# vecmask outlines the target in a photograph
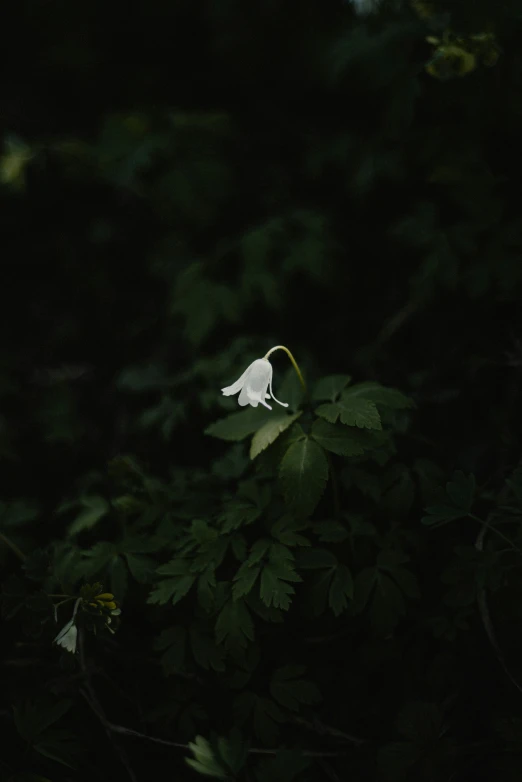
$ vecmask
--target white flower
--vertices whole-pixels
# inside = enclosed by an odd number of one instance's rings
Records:
[[[55,643],[72,653],[76,653],[77,637],[78,633],[74,617],[62,628],[54,640]]]
[[[265,402],[265,399],[272,399],[287,408],[288,404],[281,402],[275,398],[272,389],[272,377],[273,371],[271,363],[265,358],[256,360],[250,365],[236,382],[230,386],[222,389],[222,393],[226,396],[232,395],[240,392],[238,402],[240,406],[245,406],[249,404],[256,408],[260,403],[271,410],[273,408]],[[269,393],[266,392],[269,387]]]
[[[350,0],[355,9],[356,14],[363,16],[376,12],[380,4],[381,0]]]

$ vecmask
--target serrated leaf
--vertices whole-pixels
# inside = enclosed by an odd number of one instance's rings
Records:
[[[251,461],[276,440],[279,435],[286,430],[302,415],[302,410],[292,415],[281,414],[272,418],[268,421],[255,433],[251,443],[250,454]]]
[[[224,672],[225,668],[223,648],[217,645],[214,639],[208,635],[203,633],[196,624],[192,624],[189,631],[190,643],[195,662],[205,670],[213,670],[217,672]]]
[[[225,780],[229,778],[228,772],[217,758],[208,741],[201,736],[196,736],[194,742],[189,742],[188,747],[193,754],[194,758],[186,758],[186,763],[197,772],[203,775]]]
[[[379,412],[374,402],[368,400],[350,393],[350,389],[344,391],[338,404],[340,408],[340,419],[342,424],[373,430],[381,430],[382,428]]]
[[[332,424],[338,420],[340,413],[340,409],[337,403],[329,403],[327,404],[322,404],[315,410],[316,414]]]
[[[347,393],[351,396],[359,396],[374,403],[379,407],[387,408],[395,410],[407,409],[413,407],[413,401],[397,389],[385,387],[378,383],[374,382],[365,382],[351,386]]]
[[[303,515],[310,515],[318,503],[325,488],[328,478],[328,463],[322,448],[307,437],[292,444],[286,452],[282,460],[279,473],[287,503],[297,513]]]
[[[312,427],[311,436],[320,446],[329,451],[338,455],[347,456],[358,456],[364,453],[365,449],[358,438],[349,429],[336,426],[325,420],[316,420]]]
[[[248,594],[254,585],[261,570],[261,566],[252,566],[246,561],[239,569],[234,578],[234,584],[232,588],[233,599],[236,600]]]
[[[142,584],[149,583],[153,578],[156,567],[156,563],[153,558],[142,554],[129,553],[125,553],[125,557],[130,571],[133,577],[137,582]]]
[[[333,520],[326,520],[320,522],[314,523],[313,530],[318,537],[320,542],[341,542],[345,540],[349,537],[349,532],[341,522]]]
[[[298,533],[302,530],[307,528],[308,524],[299,519],[295,519],[289,516],[283,516],[280,520],[274,523],[271,528],[271,535],[283,545],[292,547],[299,546],[310,547],[310,541],[305,537]]]
[[[320,379],[316,384],[312,392],[312,399],[315,401],[327,400],[333,402],[344,388],[350,383],[351,377],[347,375],[332,375]]]
[[[217,742],[217,747],[220,758],[223,760],[226,766],[232,773],[235,777],[243,769],[248,757],[248,746],[242,738],[241,734],[237,728],[233,728],[230,734],[230,738],[226,738],[220,737]]]
[[[243,599],[235,601],[231,599],[226,602],[217,619],[215,628],[216,636],[216,640],[218,644],[223,643],[227,649],[243,649],[247,647],[249,641],[252,641],[254,637],[254,626],[249,612]]]
[[[346,396],[347,392],[343,392],[340,400],[334,403],[320,405],[316,410],[316,414],[330,423],[336,423],[339,418],[344,425],[373,430],[381,430],[382,426],[379,414],[376,405],[372,402],[356,396],[352,397]]]
[[[271,606],[285,610],[289,609],[291,602],[291,598],[295,593],[295,589],[287,581],[296,581],[295,572],[288,570],[278,568],[273,564],[266,564],[261,573],[260,590],[260,595],[261,599],[266,606],[270,608]]]
[[[351,574],[347,566],[343,565],[338,565],[333,574],[330,585],[328,602],[331,609],[336,617],[340,615],[348,606],[348,601],[353,599],[354,591],[354,586]]]
[[[270,685],[270,694],[280,705],[292,711],[298,711],[302,704],[310,705],[319,702],[321,698],[320,692],[314,683],[298,678],[304,672],[302,666],[286,666],[276,670],[272,678]]]
[[[250,407],[246,410],[242,411],[230,415],[213,423],[205,430],[205,434],[227,441],[240,441],[254,433],[264,425],[271,415],[271,410]]]
[[[156,572],[161,575],[169,575],[174,577],[161,581],[151,593],[147,601],[150,604],[164,604],[170,601],[174,605],[180,601],[189,591],[196,580],[197,574],[190,572],[190,564],[187,560],[181,559],[174,559],[169,563],[158,568]]]
[[[218,520],[221,524],[223,533],[229,533],[239,528],[244,525],[249,525],[258,519],[261,514],[261,508],[260,508],[247,499],[237,498],[226,504],[224,511],[219,515]]]
[[[110,510],[110,505],[103,497],[96,495],[81,497],[80,503],[83,509],[72,524],[68,527],[68,535],[74,536],[85,530],[93,528]]]

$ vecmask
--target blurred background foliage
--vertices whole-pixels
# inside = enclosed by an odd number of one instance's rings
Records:
[[[1,778],[10,781],[150,779],[161,763],[176,780],[198,779],[198,774],[247,782],[287,780],[519,780],[522,772],[521,563],[522,222],[518,196],[522,123],[522,5],[519,0],[381,1],[366,15],[361,2],[321,1],[153,0],[141,5],[20,1],[5,12],[0,173],[2,252],[0,387],[2,630],[0,637]],[[280,342],[292,348],[312,391],[305,399],[283,353],[273,355],[275,392],[291,413],[239,410],[236,400],[219,394],[255,359]],[[51,642],[72,615],[72,603],[52,609],[63,595],[80,600],[78,649],[74,656]],[[108,609],[95,598],[110,592],[123,613],[108,625]]]

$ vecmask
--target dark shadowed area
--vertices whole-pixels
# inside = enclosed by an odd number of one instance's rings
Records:
[[[521,0],[149,0],[143,3],[18,0],[2,13],[4,69],[0,99],[0,483],[0,782],[196,782],[204,777],[240,782],[517,782],[522,778],[522,217],[520,200],[522,116]]]

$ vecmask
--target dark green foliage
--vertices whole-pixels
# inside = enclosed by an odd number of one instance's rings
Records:
[[[114,3],[44,3],[28,0],[5,9],[3,45],[10,69],[3,93],[0,162],[2,253],[0,384],[1,747],[0,782],[141,781],[159,776],[183,782],[205,777],[235,782],[521,780],[522,432],[522,221],[519,214],[522,71],[520,2],[383,0],[375,14],[360,16],[351,0],[250,3],[238,0],[154,0],[124,12]],[[275,400],[254,408],[220,392],[279,342],[291,349],[306,380],[306,392],[284,350],[271,354]],[[446,49],[456,38],[458,47],[476,46],[473,67],[462,73],[462,55]]]

